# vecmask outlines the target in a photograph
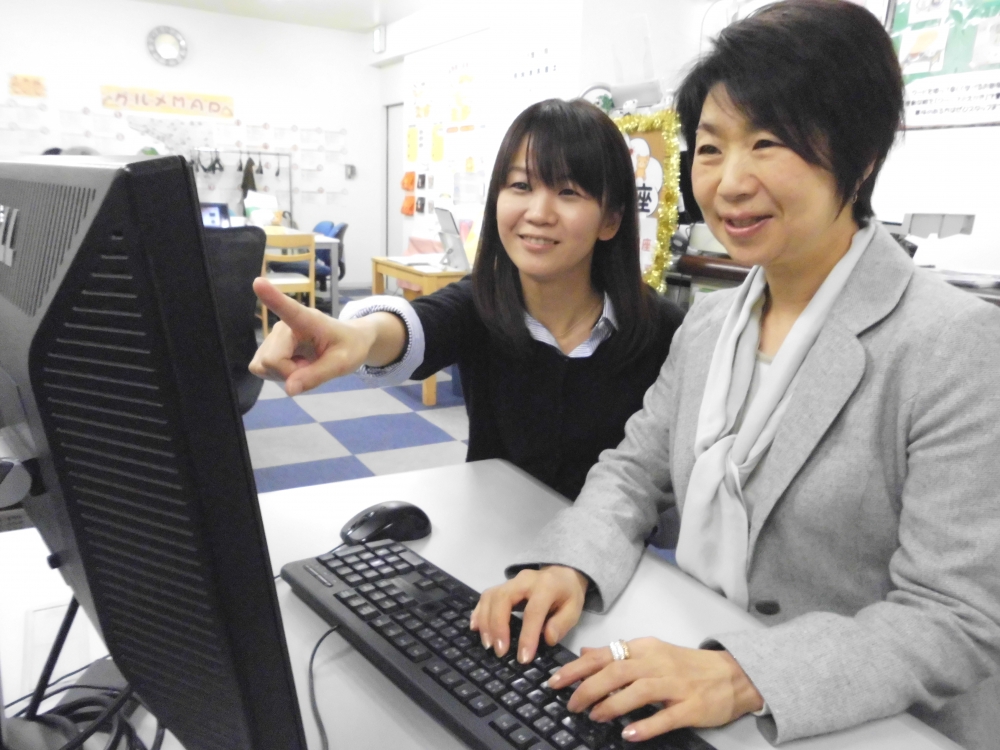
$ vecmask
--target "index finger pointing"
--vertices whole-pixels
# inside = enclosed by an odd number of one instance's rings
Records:
[[[307,319],[307,308],[282,292],[264,277],[257,277],[253,283],[253,290],[264,306],[276,314],[293,330],[301,327],[302,322]]]

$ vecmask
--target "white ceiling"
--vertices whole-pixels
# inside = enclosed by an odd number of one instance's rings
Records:
[[[410,14],[429,4],[433,0],[146,0],[151,2],[229,14],[358,32],[367,31],[380,24],[390,23]]]

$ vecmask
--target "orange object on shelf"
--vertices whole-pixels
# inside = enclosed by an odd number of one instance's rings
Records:
[[[415,186],[415,171],[405,172],[401,182],[401,188],[406,191],[413,191]]]
[[[413,216],[415,212],[416,197],[412,195],[405,196],[400,210],[403,215],[409,216]]]

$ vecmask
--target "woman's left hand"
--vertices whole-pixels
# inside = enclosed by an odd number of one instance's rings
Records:
[[[580,713],[590,707],[590,718],[605,723],[650,703],[663,703],[665,707],[649,718],[630,724],[622,734],[626,740],[637,742],[682,727],[711,727],[726,724],[747,713],[760,710],[764,704],[763,698],[737,662],[728,652],[683,648],[649,637],[628,641],[629,659],[614,661],[610,648],[584,648],[580,658],[566,665],[549,678],[550,688],[559,689],[583,680],[568,702],[567,710]]]

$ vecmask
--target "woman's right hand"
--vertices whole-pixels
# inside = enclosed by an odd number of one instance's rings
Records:
[[[252,286],[262,304],[281,318],[258,349],[249,366],[249,371],[262,378],[284,383],[287,394],[293,396],[316,387],[326,381],[356,371],[368,358],[377,337],[377,328],[360,320],[343,322],[328,316],[317,310],[304,306],[278,290],[264,278],[257,278]]]
[[[581,615],[589,582],[586,576],[572,568],[561,566],[549,566],[538,570],[524,569],[512,579],[483,593],[470,619],[470,628],[479,632],[484,648],[493,648],[498,658],[506,654],[511,644],[509,624],[513,607],[526,600],[518,646],[518,662],[527,663],[534,659],[543,627],[546,643],[554,646],[575,626]]]

